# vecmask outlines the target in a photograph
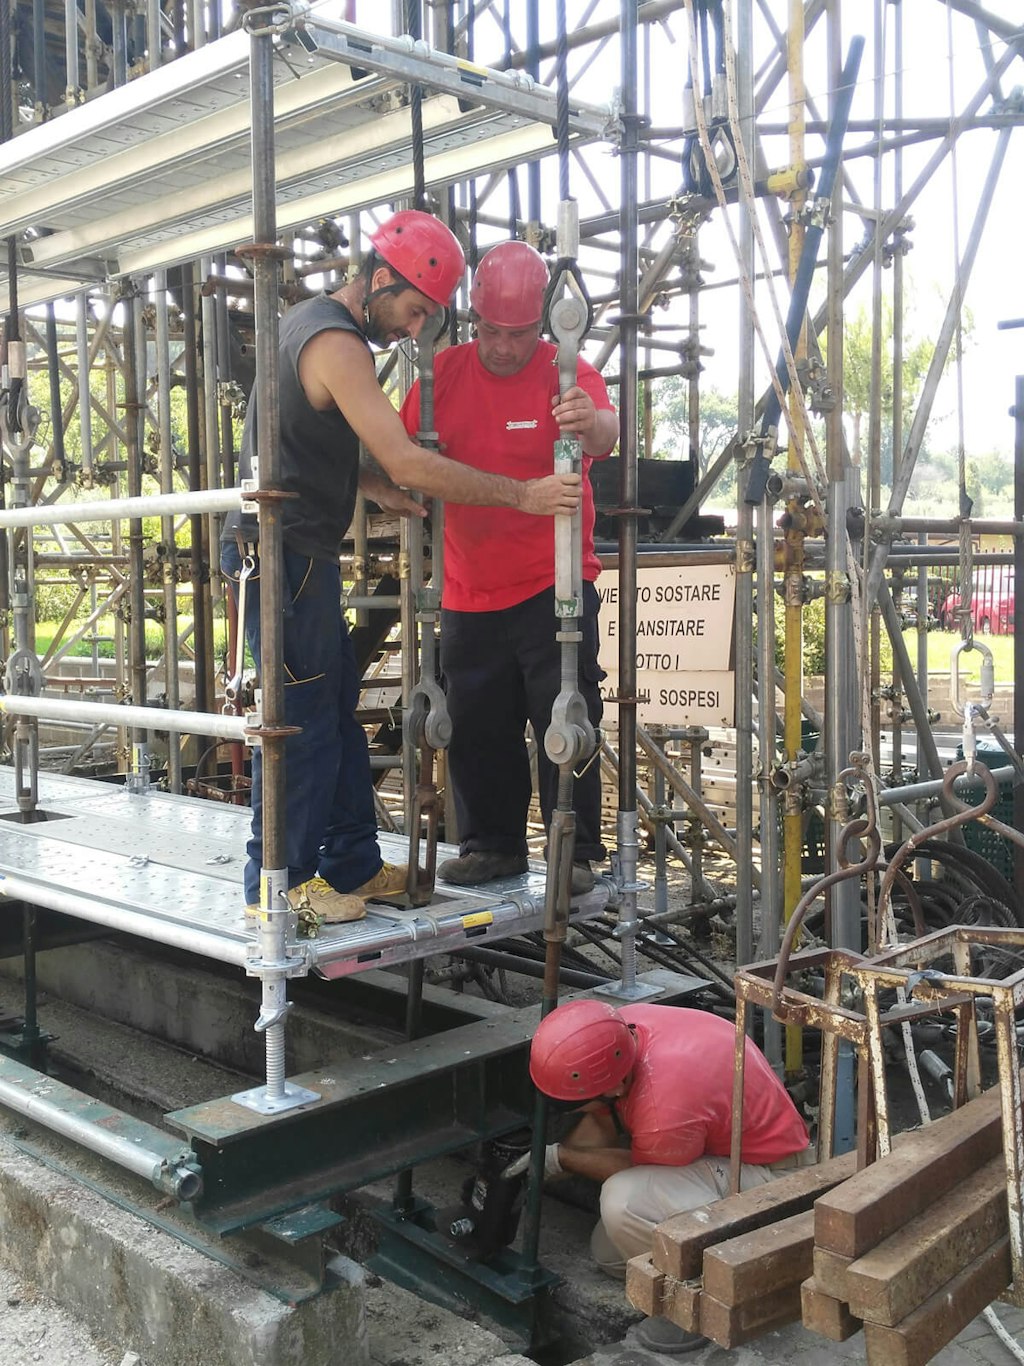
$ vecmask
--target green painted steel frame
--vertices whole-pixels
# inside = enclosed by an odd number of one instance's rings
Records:
[[[368,1262],[370,1268],[421,1297],[464,1314],[467,1305],[520,1336],[524,1347],[546,1346],[549,1338],[544,1310],[547,1294],[562,1278],[536,1265],[528,1267],[514,1250],[505,1248],[486,1262],[479,1262],[441,1236],[435,1229],[433,1209],[417,1200],[408,1214],[381,1208],[374,1216],[383,1231],[378,1250]]]
[[[527,1049],[540,1019],[540,1006],[534,1005],[391,1047],[362,1060],[346,1058],[288,1080],[318,1094],[320,1100],[277,1115],[262,1115],[225,1097],[166,1115],[167,1122],[186,1133],[203,1171],[203,1194],[190,1210],[209,1230],[226,1235],[407,1169],[436,1156],[459,1151],[532,1122],[536,1095],[528,1076]],[[657,968],[640,979],[655,986],[663,1003],[677,1003],[705,987],[704,979]]]
[[[204,1189],[191,1211],[205,1227],[224,1235],[264,1222],[293,1209],[362,1186],[436,1156],[460,1150],[528,1123],[534,1106],[526,1065],[527,1046],[540,1016],[537,1006],[501,1018],[468,1025],[432,1038],[405,1043],[360,1061],[348,1060],[288,1079],[317,1093],[321,1100],[275,1116],[260,1115],[225,1097],[166,1115],[167,1122],[187,1133],[203,1172]]]

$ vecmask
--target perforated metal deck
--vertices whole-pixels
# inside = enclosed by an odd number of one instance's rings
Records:
[[[242,875],[249,824],[248,809],[153,791],[138,794],[102,781],[43,773],[39,778],[39,808],[45,818],[24,825],[17,810],[13,769],[0,767],[0,896],[25,901],[144,938],[242,966],[256,933],[243,911]],[[439,886],[432,905],[412,910],[371,902],[365,921],[322,928],[320,938],[307,942],[313,968],[326,977],[336,977],[539,929],[543,922],[544,877],[542,869],[479,889]],[[599,880],[596,890],[578,901],[574,913],[584,918],[601,913],[611,888]],[[407,861],[406,839],[381,833],[383,857],[396,863]]]
[[[95,279],[146,272],[234,247],[252,239],[249,59],[250,36],[239,30],[27,131],[0,147],[0,237],[31,231],[20,243],[19,295],[23,306],[64,295]],[[432,51],[424,44],[382,37],[331,19],[338,6],[314,6],[274,40],[276,203],[280,231],[405,197],[414,189],[407,83],[421,82],[427,92],[422,105],[424,168],[427,185],[447,184],[522,163],[553,149],[556,94],[521,74],[492,72]],[[572,100],[569,133],[572,143],[603,137],[610,126],[609,112]],[[6,262],[0,264],[0,290],[6,277]]]

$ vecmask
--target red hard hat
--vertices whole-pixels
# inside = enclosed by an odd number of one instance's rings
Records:
[[[576,1000],[556,1008],[539,1025],[531,1045],[530,1074],[535,1085],[548,1096],[560,1100],[588,1100],[607,1093],[625,1079],[636,1062],[636,1044],[632,1030],[612,1004],[592,1000]]]
[[[465,256],[453,233],[436,217],[418,210],[404,210],[398,212],[375,230],[369,240],[380,257],[415,288],[435,302],[445,307],[449,305],[465,271]]]
[[[549,282],[548,269],[541,255],[531,245],[521,241],[509,241],[491,248],[480,261],[474,276],[470,296],[471,306],[481,319],[495,326],[524,327],[541,321],[544,295]]]

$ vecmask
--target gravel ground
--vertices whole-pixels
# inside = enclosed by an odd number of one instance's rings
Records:
[[[0,1361],[5,1366],[35,1366],[39,1362],[49,1366],[144,1366],[136,1355],[97,1340],[83,1324],[15,1275],[0,1261]]]

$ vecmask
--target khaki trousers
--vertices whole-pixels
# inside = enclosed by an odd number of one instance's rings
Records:
[[[654,1227],[673,1215],[686,1212],[729,1195],[730,1163],[728,1157],[706,1157],[684,1167],[634,1166],[615,1174],[603,1183],[600,1195],[601,1218],[591,1237],[591,1252],[598,1265],[610,1275],[624,1275],[626,1259],[650,1252]],[[813,1160],[813,1149],[808,1149],[769,1166],[746,1164],[741,1165],[741,1190],[747,1190],[768,1182],[783,1171],[804,1165]]]

